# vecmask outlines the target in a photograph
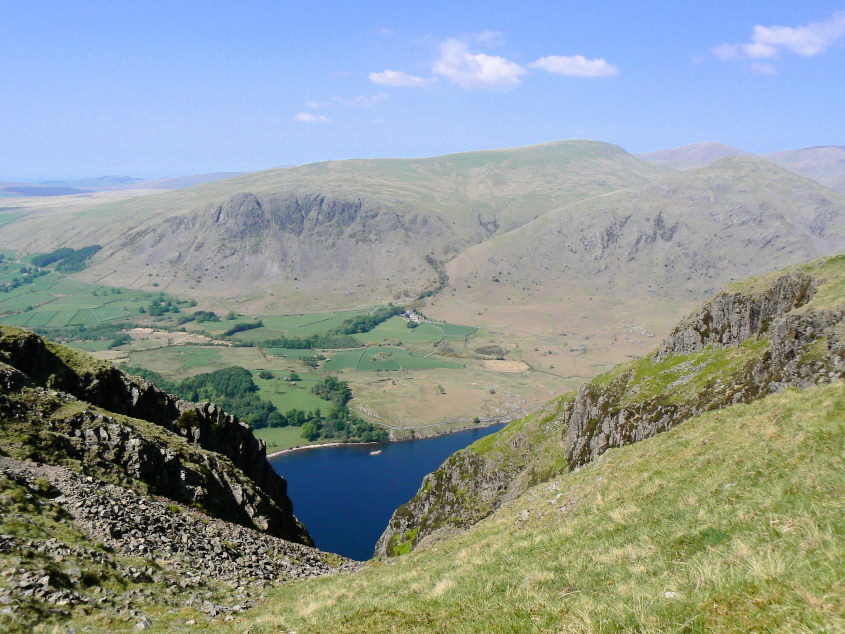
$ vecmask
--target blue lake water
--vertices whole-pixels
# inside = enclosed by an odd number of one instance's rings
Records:
[[[425,475],[435,470],[450,455],[482,437],[499,430],[504,425],[495,425],[486,428],[472,429],[438,437],[377,445],[332,447],[286,453],[270,459],[271,466],[288,481],[288,493],[294,505],[294,512],[305,525],[320,549],[362,560],[372,557],[375,545],[396,508],[415,496]],[[374,450],[381,450],[380,455],[370,455]]]

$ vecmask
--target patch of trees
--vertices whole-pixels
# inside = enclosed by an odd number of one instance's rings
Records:
[[[63,247],[48,253],[40,254],[31,257],[30,260],[33,264],[39,267],[45,267],[56,263],[56,270],[61,270],[69,272],[81,271],[87,265],[87,260],[102,248],[100,245],[90,245],[77,249]]]
[[[253,344],[244,343],[244,345],[259,345],[263,347],[274,347],[292,349],[329,349],[352,348],[360,346],[360,342],[350,335],[368,332],[388,319],[404,312],[404,308],[391,304],[366,315],[361,315],[345,319],[340,325],[323,333],[311,335],[307,337],[284,337],[269,339]]]
[[[145,308],[143,306],[139,308],[139,312],[148,314],[154,317],[162,316],[168,313],[179,313],[180,311],[179,306],[174,302],[172,298],[168,298],[163,294],[161,294],[155,299]]]
[[[283,414],[270,402],[260,398],[257,393],[258,389],[249,370],[236,366],[194,376],[179,382],[170,381],[158,373],[139,367],[124,367],[126,371],[156,384],[160,389],[191,401],[210,401],[251,424],[254,428],[296,426],[302,428],[302,437],[308,440],[330,439],[348,442],[384,442],[388,436],[386,430],[361,419],[349,411],[347,403],[353,396],[347,384],[330,376],[315,387],[315,394],[332,403],[325,414],[319,409],[307,412],[293,408]]]
[[[19,268],[20,277],[16,276],[9,282],[0,284],[0,292],[7,293],[23,285],[30,284],[37,278],[48,274],[49,270],[32,266],[23,266]]]
[[[358,440],[365,442],[383,442],[387,440],[388,435],[386,430],[361,419],[350,411],[347,405],[353,396],[347,382],[328,376],[319,383],[312,387],[312,392],[324,400],[331,402],[327,415],[323,417],[317,409],[319,415],[303,424],[302,436],[311,441],[322,438],[329,439],[338,439],[343,441]]]
[[[125,371],[155,383],[161,389],[187,400],[195,402],[208,401],[212,402],[257,428],[268,426],[271,415],[278,412],[276,407],[270,402],[260,398],[256,393],[258,389],[249,371],[242,367],[235,366],[190,377],[180,382],[171,381],[156,372],[138,367],[126,367]]]
[[[89,340],[94,341],[112,339],[119,337],[122,331],[137,327],[137,323],[125,322],[109,322],[105,323],[90,325],[80,325],[57,327],[33,327],[32,329],[39,334],[54,340]]]
[[[332,376],[327,376],[319,383],[313,386],[311,391],[320,398],[341,406],[345,406],[352,399],[352,393],[347,382],[339,380]]]
[[[120,333],[112,340],[108,347],[111,349],[127,344],[131,342],[131,336],[126,333]]]
[[[274,347],[292,349],[327,349],[350,348],[359,347],[361,343],[349,335],[338,335],[330,333],[312,335],[308,337],[283,337],[270,339],[254,344],[264,347]],[[249,342],[242,342],[242,345],[254,345]]]
[[[263,327],[263,322],[259,320],[255,322],[245,322],[237,324],[228,329],[224,332],[224,336],[231,336],[237,333],[259,328]]]
[[[184,314],[176,321],[180,325],[193,321],[200,323],[211,322],[220,322],[221,320],[219,316],[212,311],[198,310],[191,314]]]
[[[380,324],[394,316],[402,314],[405,311],[403,307],[390,304],[388,306],[377,309],[371,313],[346,319],[336,328],[328,332],[330,333],[343,334],[348,335],[368,332]]]

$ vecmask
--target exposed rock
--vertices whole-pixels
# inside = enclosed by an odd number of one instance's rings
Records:
[[[42,393],[39,398],[46,410],[55,411],[62,400],[71,397],[107,410],[105,415],[84,411],[56,419],[54,442],[62,443],[71,456],[82,451],[88,458],[119,465],[130,475],[150,484],[157,493],[186,503],[201,502],[212,512],[228,519],[254,525],[275,535],[308,544],[313,543],[305,528],[294,517],[285,482],[266,461],[266,444],[255,437],[250,426],[213,405],[190,403],[163,392],[145,380],[129,376],[110,365],[48,342],[31,332],[5,327],[0,342],[0,361],[5,362],[0,372],[5,392],[12,393],[26,384]],[[206,451],[199,460],[200,468],[191,470],[167,442],[152,441],[108,415],[109,412],[150,422]],[[7,416],[14,407],[13,400],[0,393],[0,416]],[[39,386],[49,387],[49,393]]]
[[[11,510],[8,504],[0,505],[0,522],[18,521],[32,524],[32,515],[48,516],[79,529],[85,537],[70,540],[66,529],[62,538],[23,538],[0,534],[0,554],[14,566],[1,572],[0,605],[10,606],[10,613],[22,607],[24,619],[36,618],[39,612],[61,615],[78,605],[90,610],[124,611],[149,627],[152,622],[138,611],[154,594],[162,605],[192,605],[210,618],[237,613],[253,605],[266,586],[282,581],[355,570],[362,564],[237,525],[208,517],[192,509],[75,473],[67,468],[0,456],[0,478],[7,478],[25,490],[30,516]],[[99,574],[128,585],[122,595],[103,589]]]

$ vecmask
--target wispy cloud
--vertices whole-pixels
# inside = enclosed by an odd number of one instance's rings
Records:
[[[305,112],[301,112],[294,117],[295,121],[305,123],[331,123],[331,119],[324,115],[319,115]]]
[[[382,72],[371,72],[369,76],[370,82],[380,85],[399,87],[421,87],[425,85],[425,79],[401,71],[389,70],[389,69]]]
[[[777,71],[771,63],[763,63],[758,60],[770,60],[778,58],[782,52],[790,52],[806,57],[815,56],[823,52],[845,35],[845,11],[838,11],[825,21],[810,23],[799,27],[757,25],[753,27],[750,41],[742,43],[724,43],[712,49],[713,54],[722,61],[739,60],[757,60],[750,65],[752,70],[766,74],[773,74]]]
[[[775,66],[768,62],[763,62],[755,61],[750,64],[751,70],[757,73],[767,75],[773,75],[777,74],[777,70]]]
[[[466,89],[510,90],[520,85],[522,76],[528,73],[527,69],[503,57],[471,52],[468,43],[457,39],[451,38],[441,44],[439,57],[432,70],[434,74],[453,82]]]
[[[600,77],[616,75],[620,72],[617,67],[600,58],[588,59],[581,55],[573,56],[547,56],[528,64],[528,67],[542,69],[559,75],[583,77]]]
[[[389,100],[389,96],[385,91],[381,91],[373,95],[360,95],[352,99],[340,97],[334,97],[333,101],[338,104],[344,106],[348,106],[364,108],[372,108],[383,104]]]

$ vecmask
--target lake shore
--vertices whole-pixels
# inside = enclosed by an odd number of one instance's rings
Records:
[[[484,429],[492,426],[506,424],[519,417],[517,416],[504,420],[484,421],[478,424],[467,424],[466,426],[447,430],[439,431],[429,434],[397,439],[389,439],[383,442],[342,442],[320,443],[295,447],[276,451],[266,455],[267,459],[290,453],[314,449],[337,447],[363,447],[377,445],[382,445],[429,439],[458,433],[474,429]]]
[[[357,442],[353,443],[349,442],[334,442],[330,443],[321,443],[290,448],[277,451],[267,455],[267,460],[284,454],[301,451],[333,447],[341,447],[346,446],[355,447],[362,446],[383,445],[383,442]]]

